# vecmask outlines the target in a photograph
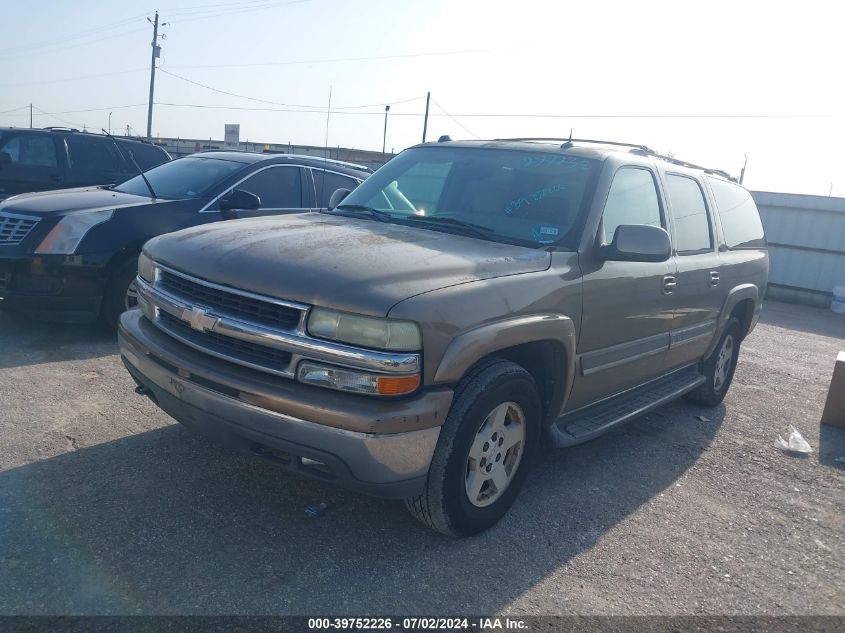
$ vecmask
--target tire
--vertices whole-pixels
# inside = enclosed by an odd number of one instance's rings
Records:
[[[706,380],[703,385],[685,395],[685,399],[700,406],[713,407],[721,403],[730,387],[736,367],[741,341],[739,320],[732,316],[728,321],[722,336],[711,355],[703,362],[702,372]],[[729,363],[726,367],[725,362]]]
[[[453,537],[468,536],[488,529],[501,519],[511,506],[529,469],[538,445],[541,429],[541,405],[537,388],[530,374],[516,363],[500,359],[491,359],[476,366],[459,382],[451,409],[441,430],[431,463],[424,491],[419,496],[404,500],[406,506],[413,516],[430,528]]]
[[[137,273],[137,255],[124,260],[119,264],[107,285],[101,312],[102,321],[110,330],[116,330],[120,315],[126,310],[137,306],[137,294],[134,290],[134,284]]]

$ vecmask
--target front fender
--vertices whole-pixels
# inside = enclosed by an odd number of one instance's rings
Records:
[[[570,392],[575,372],[576,329],[573,320],[567,316],[555,314],[540,314],[517,317],[483,325],[458,335],[449,344],[436,371],[434,380],[435,384],[452,384],[458,382],[475,363],[484,358],[507,349],[528,343],[547,341],[562,348],[564,359],[554,369],[556,374],[551,377],[554,388],[549,403],[548,411],[555,414],[562,409],[563,403]]]

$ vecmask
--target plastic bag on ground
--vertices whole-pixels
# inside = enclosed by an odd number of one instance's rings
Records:
[[[812,453],[813,451],[811,447],[801,434],[794,426],[790,425],[789,428],[790,433],[788,441],[784,440],[780,434],[775,442],[775,446],[783,450],[797,453],[806,454]]]

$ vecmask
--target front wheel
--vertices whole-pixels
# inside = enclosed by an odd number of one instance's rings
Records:
[[[740,324],[736,318],[732,317],[728,320],[722,336],[713,353],[703,363],[702,370],[705,377],[705,383],[700,387],[684,396],[689,401],[703,406],[712,407],[720,404],[726,395],[733,378],[737,363],[741,340],[740,335]]]
[[[466,536],[480,532],[494,525],[510,508],[524,479],[539,439],[541,410],[538,392],[532,376],[524,369],[511,361],[495,359],[477,366],[458,384],[454,402],[442,428],[429,471],[426,487],[421,495],[406,500],[406,506],[415,517],[430,528],[455,537]]]
[[[109,281],[103,301],[102,310],[102,317],[105,324],[108,328],[115,330],[120,316],[124,311],[137,307],[138,303],[135,281],[137,273],[137,257],[130,257],[120,264]]]

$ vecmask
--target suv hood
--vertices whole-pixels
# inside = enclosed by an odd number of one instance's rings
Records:
[[[192,228],[155,238],[147,243],[144,250],[155,260],[176,269],[207,280],[264,295],[374,316],[384,316],[397,302],[418,294],[458,284],[509,275],[541,271],[549,268],[551,257],[549,252],[424,229],[355,218],[316,213],[306,213],[279,217],[228,221]]]
[[[56,217],[79,211],[87,211],[103,209],[114,209],[154,203],[155,201],[148,197],[129,194],[93,187],[80,188],[22,194],[12,197],[0,203],[0,211],[45,217]],[[163,200],[159,202],[170,202]]]

